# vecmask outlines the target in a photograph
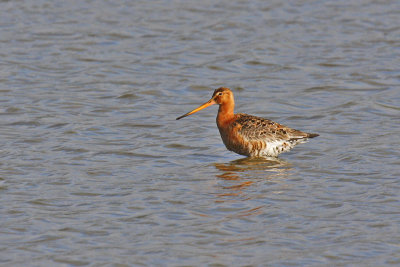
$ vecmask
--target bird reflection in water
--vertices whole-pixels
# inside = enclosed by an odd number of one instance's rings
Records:
[[[290,175],[290,171],[292,168],[290,163],[278,158],[272,157],[270,158],[245,158],[232,161],[228,163],[216,163],[214,164],[217,169],[221,171],[221,174],[216,175],[220,180],[222,184],[220,187],[223,192],[218,194],[219,198],[216,202],[222,202],[227,201],[229,197],[233,197],[237,200],[238,197],[244,200],[252,197],[244,195],[244,190],[256,183],[267,180],[274,180],[274,182],[284,179]]]

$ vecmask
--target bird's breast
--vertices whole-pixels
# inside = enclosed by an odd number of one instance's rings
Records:
[[[266,146],[260,143],[254,144],[246,139],[240,132],[242,125],[234,122],[223,124],[217,124],[219,129],[222,140],[228,150],[235,152],[242,155],[249,156],[253,156],[252,150]]]

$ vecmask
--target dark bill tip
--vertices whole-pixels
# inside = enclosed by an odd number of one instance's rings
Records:
[[[176,120],[181,120],[179,119],[183,118],[187,116],[186,114],[184,115],[183,115],[179,117],[176,118]]]

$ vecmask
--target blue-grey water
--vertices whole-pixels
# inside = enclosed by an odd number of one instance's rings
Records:
[[[0,265],[5,266],[400,266],[400,2],[396,0],[312,1],[227,1],[81,1],[18,0],[0,1]],[[236,96],[236,111],[265,117],[300,130],[319,133],[319,137],[280,156],[278,160],[246,159],[225,149],[215,124],[217,110],[214,106],[179,121],[174,119],[208,100],[214,89],[221,86],[230,87]]]

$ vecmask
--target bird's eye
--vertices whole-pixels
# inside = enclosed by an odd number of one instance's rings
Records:
[[[216,95],[220,96],[224,93],[220,92]]]

